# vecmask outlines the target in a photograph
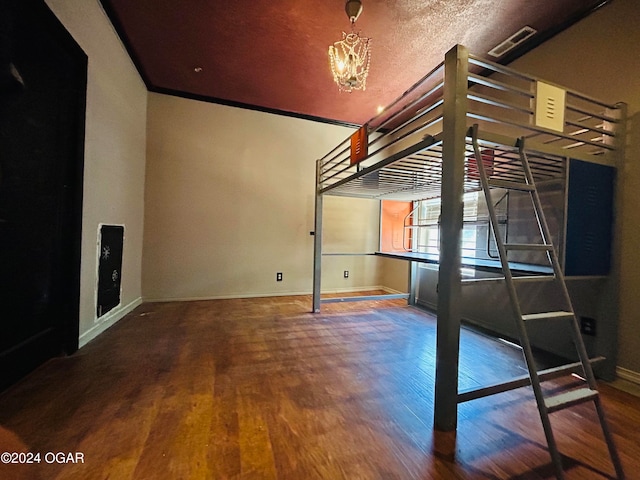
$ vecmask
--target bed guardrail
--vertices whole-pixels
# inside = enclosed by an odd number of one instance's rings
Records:
[[[617,133],[625,110],[621,106],[600,101],[587,95],[544,82],[535,77],[478,57],[468,56],[467,109],[466,115],[468,128],[477,123],[481,132],[487,132],[499,139],[527,138],[529,146],[545,154],[582,159],[612,165],[616,162],[614,153],[618,146]],[[365,134],[365,154],[355,161],[352,154],[352,136],[347,138],[318,161],[317,193],[375,197],[378,188],[384,190],[379,198],[389,198],[397,183],[399,193],[403,191],[402,183],[408,181],[418,182],[425,171],[437,170],[441,161],[440,135],[443,129],[445,74],[442,62],[397,98],[380,113],[363,125],[361,129]],[[417,188],[416,195],[437,196],[434,191]],[[375,173],[379,167],[386,167],[379,175]],[[555,117],[550,124],[546,121],[550,115]],[[398,168],[393,168],[393,162],[399,162]],[[352,188],[346,188],[352,180]]]

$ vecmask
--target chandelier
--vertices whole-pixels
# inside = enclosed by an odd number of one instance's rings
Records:
[[[329,46],[329,61],[334,80],[338,86],[340,91],[350,92],[354,90],[365,90],[367,76],[369,71],[371,50],[369,38],[361,37],[355,30],[355,23],[363,9],[362,2],[358,0],[347,0],[344,8],[351,23],[351,33],[343,33],[342,39]]]

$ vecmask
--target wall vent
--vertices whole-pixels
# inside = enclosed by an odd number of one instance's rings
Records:
[[[525,26],[520,30],[512,35],[507,39],[498,45],[488,52],[488,54],[494,57],[500,57],[512,50],[532,36],[538,31],[529,26]]]

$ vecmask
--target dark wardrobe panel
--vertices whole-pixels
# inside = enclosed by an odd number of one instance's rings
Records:
[[[0,4],[0,310],[0,389],[10,384],[52,356],[75,351],[78,345],[80,248],[82,209],[82,188],[87,57],[42,0],[2,0]]]

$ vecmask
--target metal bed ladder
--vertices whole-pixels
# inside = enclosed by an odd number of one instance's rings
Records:
[[[552,244],[550,234],[525,150],[524,138],[519,139],[518,146],[525,182],[515,182],[499,181],[500,188],[529,192],[542,240],[541,244],[515,244],[505,243],[499,235],[497,217],[490,195],[491,181],[487,176],[478,142],[478,128],[475,124],[471,133],[476,164],[489,212],[492,231],[498,250],[511,304],[514,312],[521,345],[552,461],[559,480],[565,479],[562,460],[555,441],[549,416],[550,413],[571,407],[584,402],[593,401],[614,468],[618,479],[624,479],[624,474],[611,432],[606,421],[595,378],[580,331],[556,252]],[[529,339],[526,324],[539,321],[568,321],[586,381],[586,387],[569,390],[558,395],[545,396],[542,390]],[[508,251],[522,251],[542,251],[546,253],[554,271],[553,279],[562,291],[566,306],[566,310],[523,314],[521,308],[507,256]]]

